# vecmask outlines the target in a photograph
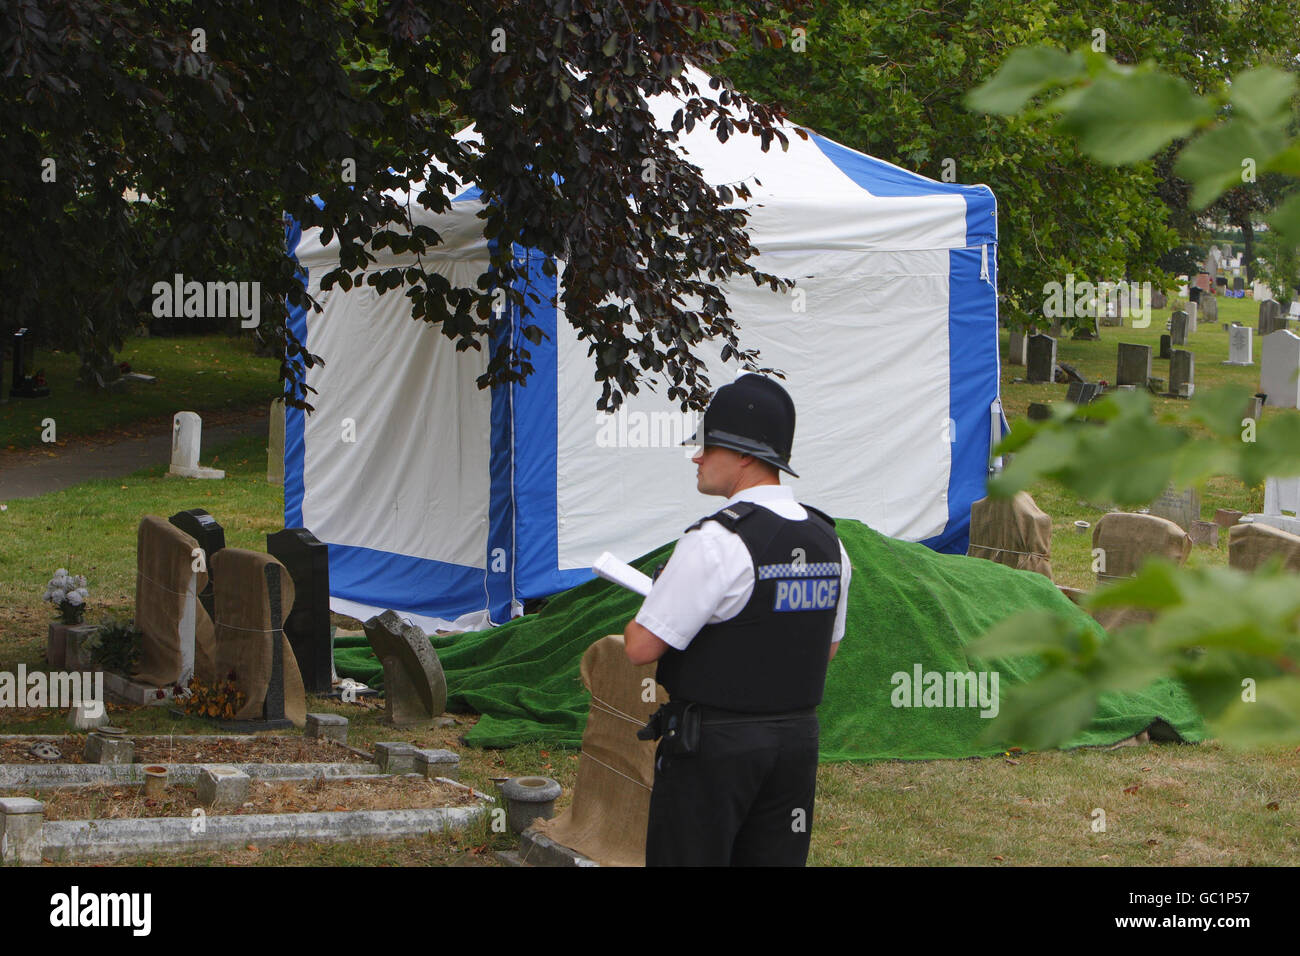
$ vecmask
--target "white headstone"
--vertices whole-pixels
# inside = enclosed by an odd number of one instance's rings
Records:
[[[1300,477],[1277,478],[1269,477],[1265,481],[1264,515],[1280,515],[1285,513],[1300,516]]]
[[[1263,337],[1261,341],[1261,362],[1260,391],[1267,395],[1266,404],[1273,407],[1300,408],[1300,378],[1296,377],[1300,369],[1300,337],[1288,330],[1280,330]]]
[[[1194,334],[1197,330],[1197,320],[1199,309],[1198,303],[1194,302],[1189,302],[1186,308],[1188,319],[1188,324],[1187,331],[1188,335]]]
[[[182,477],[219,479],[224,477],[224,471],[198,466],[201,442],[201,418],[197,413],[186,411],[176,413],[173,422],[173,438],[171,464],[168,474]]]
[[[1229,334],[1230,358],[1224,365],[1246,366],[1253,365],[1253,329],[1245,326],[1229,326],[1228,330]]]
[[[1300,298],[1292,300],[1290,305],[1288,315],[1292,318],[1300,318]]]

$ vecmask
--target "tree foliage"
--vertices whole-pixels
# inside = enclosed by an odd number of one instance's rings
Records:
[[[524,314],[535,302],[514,288],[516,246],[565,260],[564,311],[590,346],[604,406],[615,406],[650,374],[668,382],[669,397],[698,408],[708,400],[708,382],[693,347],[711,337],[751,368],[759,356],[742,348],[720,285],[731,278],[783,286],[750,262],[744,186],[714,189],[674,147],[675,132],[655,128],[645,98],[668,91],[681,96],[680,128],[706,124],[720,137],[754,135],[766,146],[784,146],[776,113],[719,83],[699,90],[683,74],[688,60],[706,67],[737,39],[766,44],[781,38],[753,20],[776,5],[582,0],[471,0],[356,2],[336,0],[13,0],[0,13],[0,211],[6,223],[0,254],[23,267],[0,274],[0,291],[16,322],[76,341],[91,381],[100,380],[123,333],[149,305],[152,283],[173,277],[259,281],[264,334],[278,337],[291,404],[306,406],[305,369],[317,361],[285,327],[285,303],[309,304],[282,246],[284,214],[337,240],[341,266],[325,277],[323,287],[368,284],[381,293],[403,288],[414,317],[435,326],[461,348],[481,348],[502,318],[492,309],[494,288],[505,287]],[[454,180],[476,182],[485,195],[485,233],[494,241],[491,267],[473,288],[454,288],[427,265],[440,237],[428,228],[412,228],[408,210],[394,198],[420,182],[419,205],[445,210]],[[531,370],[526,343],[495,350],[480,385],[519,380]],[[399,269],[367,269],[382,247],[406,253],[415,263]],[[454,138],[465,121],[474,122],[482,146]],[[541,330],[526,324],[524,338],[537,343]],[[55,179],[41,178],[53,159]]]
[[[1044,614],[1011,617],[970,649],[984,658],[1007,653],[1038,653],[1048,666],[1001,711],[1002,731],[1039,745],[1061,743],[1089,721],[1100,693],[1140,686],[1158,677],[1180,678],[1215,731],[1231,743],[1250,744],[1300,740],[1300,602],[1293,575],[1274,565],[1248,575],[1231,569],[1178,569],[1166,563],[1148,562],[1135,578],[1098,589],[1083,602],[1088,609],[1126,608],[1146,612],[1149,620],[1123,627],[1103,642]],[[1175,166],[1188,181],[1194,208],[1205,208],[1238,184],[1244,164],[1293,180],[1300,177],[1300,142],[1295,133],[1295,73],[1269,65],[1241,71],[1225,84],[1202,93],[1148,62],[1134,68],[1086,50],[1027,48],[1013,51],[994,77],[969,95],[975,107],[1007,114],[1023,112],[1052,120],[1098,162],[1126,163],[1174,146]],[[1018,423],[996,452],[1015,454],[1005,474],[990,484],[990,494],[1007,495],[1039,478],[1050,477],[1082,495],[1123,505],[1146,504],[1170,482],[1185,487],[1225,473],[1254,485],[1267,476],[1300,475],[1300,413],[1282,411],[1258,424],[1242,417],[1248,389],[1231,387],[1196,396],[1188,415],[1203,431],[1196,440],[1178,424],[1154,422],[1146,395],[1116,395],[1087,408],[1087,418],[1105,423],[1099,429],[1082,423],[1082,411],[1065,404],[1048,423]],[[1300,198],[1293,193],[1270,216],[1272,228],[1293,239],[1300,234]]]

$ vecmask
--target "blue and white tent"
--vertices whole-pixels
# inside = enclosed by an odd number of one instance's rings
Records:
[[[477,389],[490,350],[458,352],[437,328],[409,318],[409,301],[398,291],[379,296],[368,286],[319,294],[320,278],[337,263],[337,245],[321,243],[321,231],[289,229],[289,243],[324,311],[292,314],[294,332],[327,363],[308,372],[315,413],[287,412],[285,522],[308,528],[329,546],[333,609],[362,618],[393,607],[427,628],[451,623],[467,628],[507,620],[527,601],[589,580],[592,561],[605,549],[627,560],[671,540],[719,501],[700,497],[682,438],[692,434],[697,420],[664,399],[665,387],[630,398],[613,417],[597,411],[593,363],[561,309],[534,305],[531,319],[548,337],[530,350],[535,371],[524,386]],[[955,553],[966,550],[971,502],[984,497],[991,443],[1000,432],[995,200],[988,187],[938,183],[813,134],[763,152],[754,137],[734,135],[723,145],[702,123],[679,141],[712,184],[749,183],[750,234],[765,271],[797,280],[795,293],[775,293],[746,279],[726,288],[743,346],[760,348],[762,364],[781,369],[799,414],[792,463],[802,478],[790,480],[798,497],[838,517],[856,518],[886,534]],[[431,266],[454,284],[473,285],[488,263],[479,191],[466,183],[447,213],[434,216],[412,201],[414,215],[443,236]],[[524,254],[533,291],[548,303],[564,277],[544,276],[541,256]],[[737,372],[706,347],[714,387],[731,380]],[[661,96],[650,103],[665,128],[680,104]],[[379,266],[403,264],[384,248]]]

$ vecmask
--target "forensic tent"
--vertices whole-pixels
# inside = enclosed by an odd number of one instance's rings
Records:
[[[409,318],[409,300],[398,291],[378,296],[368,285],[320,292],[320,278],[337,264],[337,246],[291,224],[287,240],[324,312],[298,310],[289,317],[296,335],[326,363],[307,372],[315,412],[287,411],[284,521],[308,529],[329,545],[332,608],[360,619],[390,607],[425,627],[477,628],[519,615],[523,602],[580,585],[603,550],[627,560],[669,541],[718,502],[697,494],[690,448],[680,447],[699,421],[665,398],[666,384],[630,397],[615,415],[598,412],[593,362],[554,297],[565,275],[545,276],[541,255],[522,251],[528,290],[542,298],[530,319],[547,337],[529,350],[535,371],[523,385],[477,389],[491,349],[460,351],[437,328]],[[724,287],[744,346],[761,350],[760,363],[782,370],[798,414],[792,461],[795,495],[838,518],[855,518],[883,534],[955,554],[966,551],[971,503],[984,496],[991,444],[1004,425],[999,402],[995,200],[988,187],[935,182],[809,132],[805,140],[788,127],[789,148],[763,151],[752,136],[733,135],[723,144],[702,123],[678,140],[710,184],[749,184],[750,235],[764,271],[796,280],[795,291],[776,293],[747,279]],[[414,222],[434,228],[444,240],[424,261],[455,285],[473,285],[488,263],[481,193],[469,183],[438,216],[410,201]],[[714,387],[733,380],[738,370],[707,343],[702,349]],[[665,95],[649,101],[660,126],[667,128],[680,103]],[[510,307],[500,335],[514,337],[523,324]],[[404,264],[382,248],[377,267]]]

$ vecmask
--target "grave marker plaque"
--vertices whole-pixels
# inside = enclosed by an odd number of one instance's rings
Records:
[[[294,528],[267,535],[266,551],[286,567],[294,586],[294,603],[284,623],[284,631],[296,658],[307,693],[326,694],[332,689],[332,647],[330,627],[328,547],[305,528]]]

